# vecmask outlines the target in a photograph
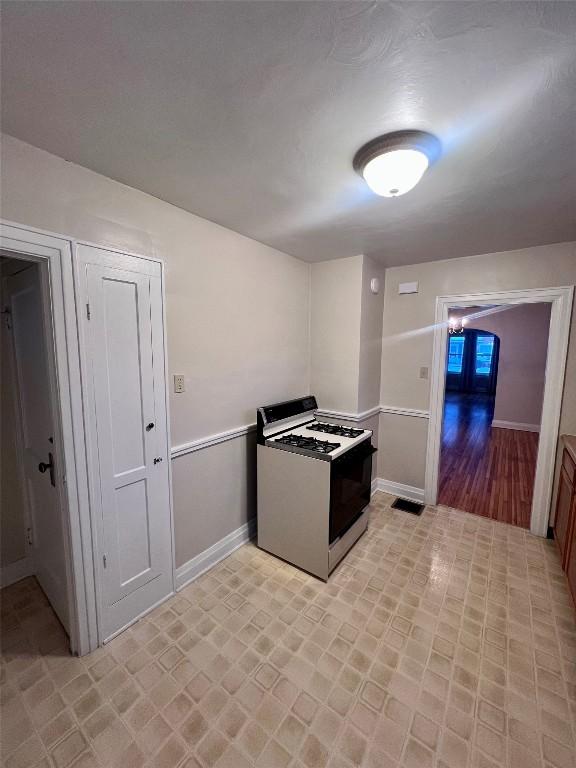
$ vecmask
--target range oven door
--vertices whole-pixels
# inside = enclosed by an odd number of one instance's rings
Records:
[[[348,528],[356,521],[370,501],[372,468],[372,457],[376,450],[368,439],[331,462],[330,501],[330,529],[329,540],[330,544],[345,533]]]

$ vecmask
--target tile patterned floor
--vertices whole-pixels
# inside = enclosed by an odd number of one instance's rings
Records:
[[[521,529],[444,508],[428,508],[420,518],[390,509],[391,497],[378,493],[373,500],[370,528],[326,586],[248,544],[101,650],[83,659],[67,657],[62,632],[34,579],[3,590],[2,765],[8,768],[43,766],[90,768],[95,766],[215,768],[351,768],[431,768],[573,768],[576,764],[576,623],[554,545]]]

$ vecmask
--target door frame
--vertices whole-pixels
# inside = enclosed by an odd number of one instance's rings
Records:
[[[546,537],[547,533],[553,488],[561,406],[571,320],[574,285],[554,288],[531,289],[463,294],[437,297],[436,302],[430,396],[430,414],[427,445],[425,481],[425,502],[432,505],[437,504],[442,425],[445,388],[444,384],[448,329],[449,308],[488,305],[512,305],[547,302],[551,304],[551,309],[541,425],[534,485],[530,530],[533,534]]]
[[[46,310],[51,315],[53,338],[49,353],[55,368],[57,395],[52,404],[56,427],[62,448],[63,465],[59,483],[65,540],[70,632],[70,647],[73,654],[84,655],[98,647],[93,567],[91,524],[88,503],[88,491],[79,349],[76,319],[76,307],[72,264],[73,242],[68,238],[0,220],[0,249],[12,257],[39,264],[47,303]]]

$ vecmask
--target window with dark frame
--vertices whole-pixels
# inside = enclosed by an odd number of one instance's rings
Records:
[[[494,348],[494,335],[477,335],[476,340],[475,371],[476,375],[483,376],[489,376],[492,369],[492,363]]]
[[[450,338],[448,354],[448,362],[447,369],[448,373],[461,374],[462,372],[464,352],[465,337],[463,336],[451,336]]]

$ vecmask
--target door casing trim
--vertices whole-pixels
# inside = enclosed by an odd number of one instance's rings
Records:
[[[73,240],[0,219],[0,248],[9,252],[11,256],[38,263],[47,278],[49,293],[49,310],[52,316],[54,357],[57,381],[57,402],[53,403],[61,437],[64,467],[61,479],[63,524],[66,537],[68,590],[70,625],[70,646],[73,654],[84,655],[98,646],[93,568],[92,535],[88,499],[81,378],[73,270]]]
[[[430,397],[430,417],[428,433],[425,480],[425,499],[427,504],[436,504],[438,492],[440,453],[444,398],[444,378],[448,330],[448,313],[450,307],[468,307],[487,304],[492,305],[511,305],[547,302],[551,304],[551,309],[545,383],[540,434],[535,477],[530,529],[533,534],[545,537],[547,532],[553,488],[561,406],[569,338],[574,286],[564,286],[554,288],[528,289],[445,296],[437,296],[436,301]]]

